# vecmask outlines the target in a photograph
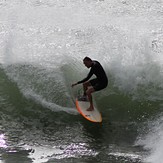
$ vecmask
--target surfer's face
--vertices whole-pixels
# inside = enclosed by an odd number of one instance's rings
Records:
[[[92,64],[92,62],[87,60],[84,60],[83,63],[87,68],[90,68]]]

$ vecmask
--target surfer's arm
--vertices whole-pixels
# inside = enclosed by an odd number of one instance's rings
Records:
[[[86,78],[85,78],[82,80],[75,83],[71,85],[73,87],[79,84],[83,83],[87,81],[91,78],[93,74],[92,69],[91,69],[89,73]]]
[[[79,83],[75,83],[71,85],[73,87]]]
[[[91,78],[93,74],[92,69],[87,76],[87,77],[82,80],[77,82],[77,84],[79,84],[83,83],[87,81]]]

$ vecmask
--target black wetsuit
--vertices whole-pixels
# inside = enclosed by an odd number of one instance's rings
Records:
[[[93,61],[90,71],[86,78],[85,78],[82,80],[78,82],[78,84],[83,83],[89,80],[92,76],[94,74],[97,78],[90,80],[91,85],[92,85],[96,92],[97,91],[98,91],[107,87],[108,84],[108,80],[105,72],[103,68],[99,62],[97,61]]]

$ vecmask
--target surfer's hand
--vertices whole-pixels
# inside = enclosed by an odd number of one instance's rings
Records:
[[[75,83],[71,85],[73,87],[77,85],[79,83]]]

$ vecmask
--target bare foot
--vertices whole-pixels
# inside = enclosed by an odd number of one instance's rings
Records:
[[[90,107],[86,110],[89,111],[93,111],[95,109],[92,107]]]

